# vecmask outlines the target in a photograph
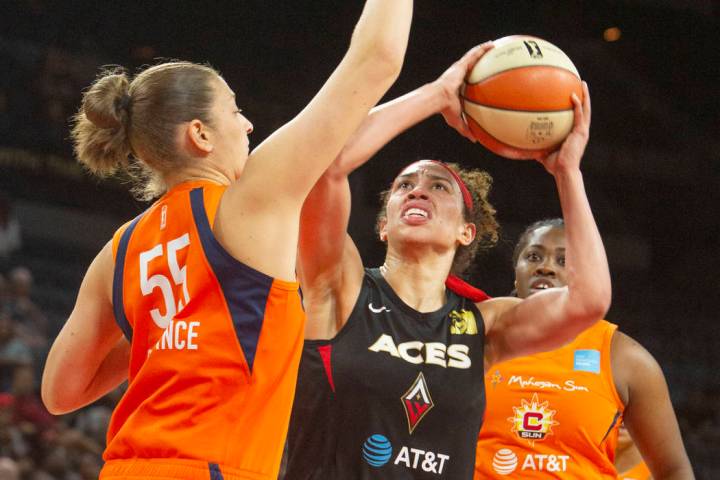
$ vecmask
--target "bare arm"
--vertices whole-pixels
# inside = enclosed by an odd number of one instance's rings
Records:
[[[43,374],[41,392],[44,403],[52,414],[61,414],[70,412],[88,404],[115,388],[126,379],[129,362],[129,345],[115,322],[111,299],[111,292],[113,265],[111,243],[108,243],[92,262],[82,283],[74,309],[50,349]]]
[[[369,111],[381,98],[399,75],[408,42],[413,2],[409,0],[368,0],[356,26],[349,49],[338,66],[318,93],[297,116],[267,139],[253,151],[240,183],[245,194],[261,201],[274,199],[280,192],[298,212],[304,199],[316,181],[338,154],[352,133],[357,129]],[[270,183],[274,188],[268,189]]]
[[[434,114],[441,113],[448,124],[471,141],[476,141],[462,118],[459,91],[465,77],[479,59],[494,46],[490,41],[471,49],[452,65],[436,80],[398,98],[374,108],[358,129],[350,138],[330,168],[348,174],[364,163],[392,139],[414,125]]]
[[[359,291],[363,273],[362,262],[356,247],[347,233],[351,201],[348,177],[351,172],[363,164],[392,139],[415,124],[435,113],[442,113],[448,123],[464,135],[470,135],[460,116],[459,89],[467,72],[492,45],[488,43],[474,48],[457,61],[436,80],[396,99],[374,108],[349,140],[333,163],[315,185],[305,201],[301,214],[299,252],[299,270],[308,317],[306,338],[328,338],[334,336],[347,319]]]
[[[295,277],[299,219],[302,203],[314,184],[340,151],[347,140],[398,76],[407,44],[412,13],[412,0],[367,0],[363,13],[357,25],[347,53],[320,91],[296,117],[273,134],[252,152],[241,177],[227,188],[219,206],[213,230],[221,244],[238,260],[273,277],[290,279]]]
[[[685,450],[663,372],[657,362],[649,352],[634,340],[621,332],[615,332],[612,343],[612,370],[618,392],[625,402],[624,422],[650,470],[655,480],[690,480],[694,478],[689,459]]]
[[[559,150],[539,160],[555,178],[565,224],[567,286],[537,293],[518,303],[486,302],[483,313],[487,318],[488,349],[485,360],[490,364],[514,357],[553,349],[573,338],[605,315],[610,304],[611,290],[609,270],[604,248],[588,202],[579,166],[589,135],[591,109],[588,88],[583,83],[584,98],[582,102],[573,96],[575,111],[574,128]]]

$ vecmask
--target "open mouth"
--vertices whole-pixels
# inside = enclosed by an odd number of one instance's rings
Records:
[[[406,210],[403,214],[403,218],[429,218],[429,213],[425,210],[417,207],[413,207]]]
[[[554,287],[554,284],[550,281],[546,279],[540,279],[535,281],[530,284],[530,288],[536,290],[543,290]]]

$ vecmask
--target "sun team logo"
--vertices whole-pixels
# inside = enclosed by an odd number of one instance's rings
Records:
[[[543,441],[549,435],[553,434],[552,427],[560,423],[552,419],[557,411],[549,409],[549,401],[540,402],[537,394],[533,394],[531,402],[521,399],[521,407],[513,407],[514,416],[507,419],[512,425],[512,432],[516,433],[519,437],[528,441],[532,447],[535,441]]]

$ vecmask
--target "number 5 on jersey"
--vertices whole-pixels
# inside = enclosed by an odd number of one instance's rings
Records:
[[[176,303],[172,284],[166,275],[158,273],[148,277],[149,263],[155,259],[164,255],[163,244],[159,244],[150,249],[140,253],[139,259],[140,265],[140,284],[142,293],[145,297],[150,294],[158,287],[161,291],[165,302],[164,314],[161,314],[160,309],[155,308],[150,311],[151,316],[155,324],[160,328],[165,329],[177,313],[181,311],[190,299],[187,284],[187,270],[185,264],[181,267],[178,262],[177,255],[178,251],[188,246],[190,242],[188,232],[183,235],[167,242],[167,265],[174,284],[182,287],[183,298]]]

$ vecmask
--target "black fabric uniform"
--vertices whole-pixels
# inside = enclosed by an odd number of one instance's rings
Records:
[[[347,323],[334,339],[327,341],[305,341],[288,438],[286,480],[419,479],[472,479],[477,438],[485,408],[483,352],[484,340],[484,324],[480,313],[472,301],[460,297],[448,290],[448,301],[439,311],[420,313],[406,305],[395,293],[377,269],[366,269],[361,293]]]

